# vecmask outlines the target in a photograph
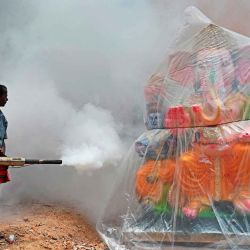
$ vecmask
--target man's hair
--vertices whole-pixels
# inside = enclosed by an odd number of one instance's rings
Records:
[[[7,87],[4,85],[0,85],[0,95],[2,95],[6,93],[7,91]]]

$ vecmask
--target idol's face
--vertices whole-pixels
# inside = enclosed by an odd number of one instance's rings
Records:
[[[209,49],[201,50],[197,55],[195,65],[196,79],[199,83],[199,91],[206,93],[206,92],[215,91],[215,93],[219,94],[219,92],[227,92],[231,90],[233,80],[235,79],[235,71],[233,61],[230,52],[226,49],[223,48],[219,49]]]

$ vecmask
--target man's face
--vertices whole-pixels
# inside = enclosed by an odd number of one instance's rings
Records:
[[[6,93],[5,91],[1,96],[0,94],[0,107],[4,107],[8,100],[8,94],[6,89]]]
[[[231,89],[231,84],[235,77],[234,65],[229,51],[223,48],[221,49],[216,49],[204,50],[199,52],[197,57],[196,70],[196,78],[200,83],[201,87],[200,91],[209,91],[209,89],[213,89],[217,92],[219,91]]]

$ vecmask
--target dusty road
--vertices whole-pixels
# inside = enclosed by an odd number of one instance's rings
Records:
[[[91,227],[81,215],[71,209],[69,209],[49,204],[41,204],[34,203],[30,204],[20,204],[13,206],[9,206],[0,205],[0,211],[2,219],[0,226],[0,232],[2,233],[0,241],[0,249],[19,250],[53,249],[58,250],[68,249],[77,250],[103,250],[108,248],[105,245],[100,239],[93,228]],[[16,237],[13,243],[8,242],[8,238],[12,233]]]

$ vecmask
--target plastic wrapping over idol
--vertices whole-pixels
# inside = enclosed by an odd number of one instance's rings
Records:
[[[206,126],[222,124],[230,122],[239,121],[248,119],[248,112],[247,107],[249,87],[246,86],[250,77],[248,70],[249,61],[246,59],[249,57],[250,47],[246,46],[242,48],[238,48],[237,41],[230,34],[223,29],[213,24],[210,24],[193,38],[193,46],[190,52],[184,51],[179,51],[175,52],[169,56],[168,73],[166,76],[161,76],[153,75],[149,84],[145,87],[145,91],[147,122],[147,129],[153,129],[158,124],[158,128],[164,128]],[[158,117],[158,123],[150,117]],[[163,122],[160,121],[163,116]]]
[[[112,197],[103,216],[98,225],[98,229],[111,249],[156,249],[165,249],[169,246],[174,247],[178,245],[219,248],[228,249],[239,249],[250,246],[250,121],[250,39],[214,24],[207,18],[202,19],[199,14],[196,21],[190,22],[184,33],[178,36],[187,38],[177,40],[176,44],[170,49],[166,59],[152,76],[144,89],[146,107],[145,114],[145,123],[147,130],[137,139],[122,166],[123,170]],[[120,205],[112,207],[115,202]]]

